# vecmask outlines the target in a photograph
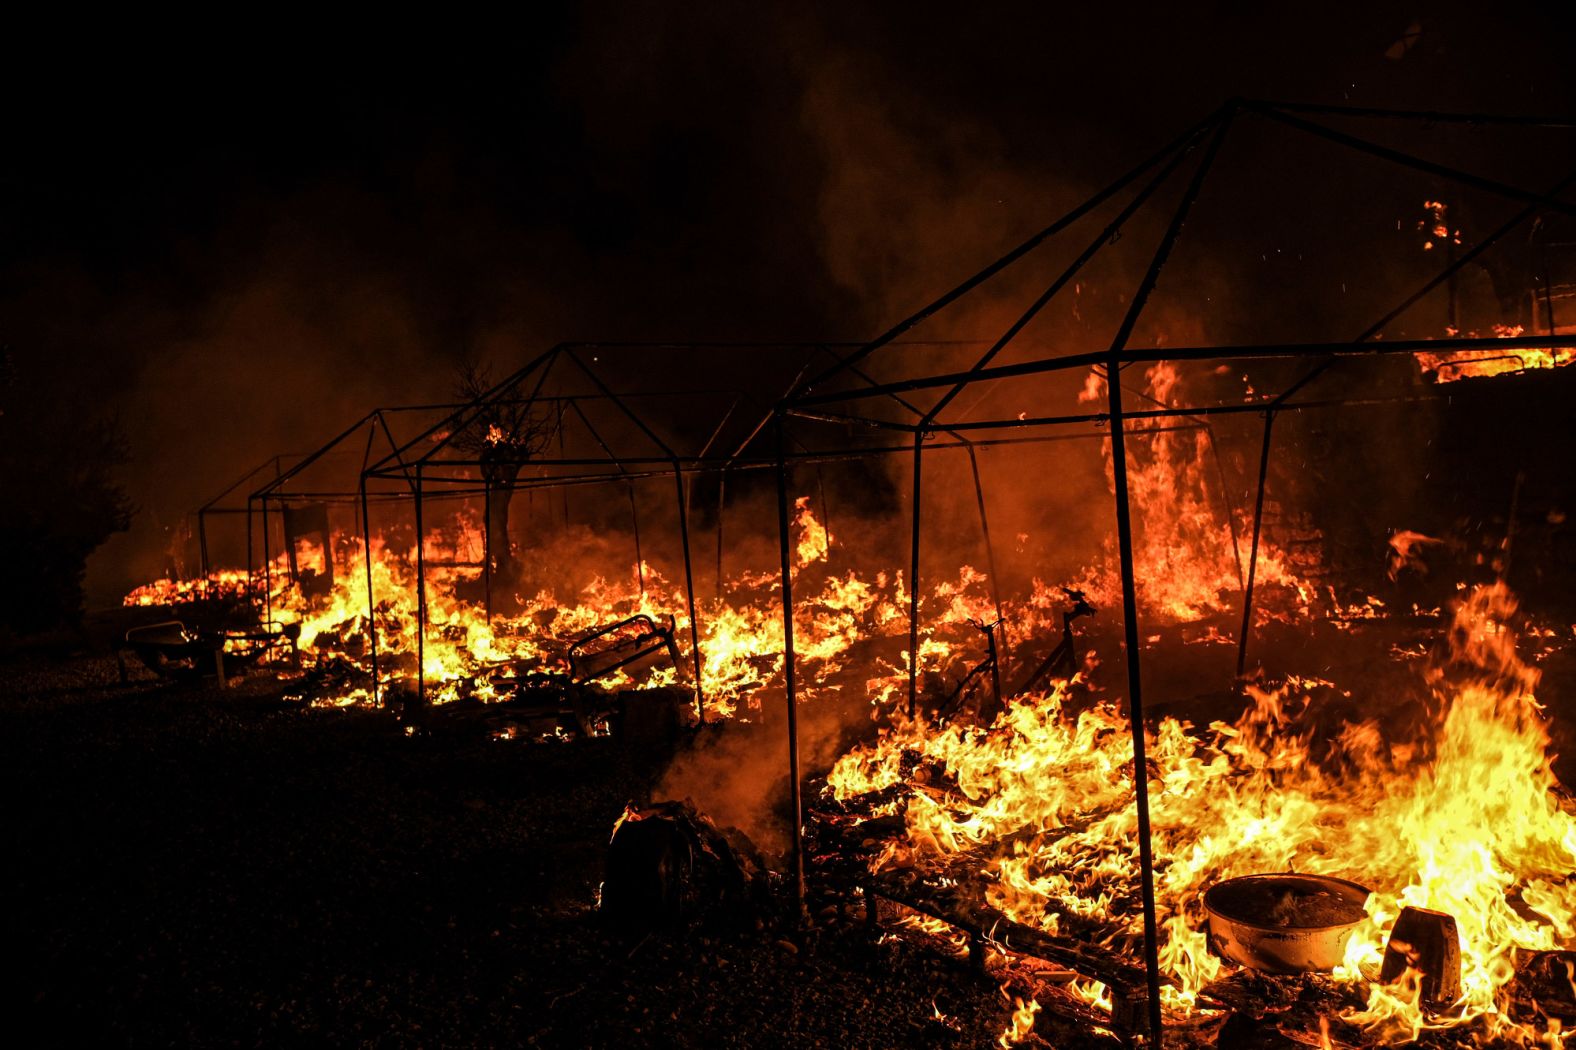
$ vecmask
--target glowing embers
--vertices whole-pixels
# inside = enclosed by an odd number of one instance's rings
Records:
[[[1452,613],[1446,643],[1408,696],[1387,698],[1398,717],[1381,721],[1355,715],[1315,728],[1342,695],[1327,683],[1291,680],[1272,688],[1250,687],[1251,705],[1239,718],[1201,729],[1167,718],[1152,728],[1148,751],[1164,1007],[1175,1022],[1222,1003],[1241,982],[1207,947],[1202,897],[1207,887],[1236,876],[1289,871],[1354,880],[1374,889],[1329,983],[1327,1023],[1367,1044],[1408,1041],[1427,1028],[1463,1027],[1472,1040],[1534,1044],[1548,1027],[1526,1004],[1527,961],[1576,942],[1576,823],[1550,770],[1547,731],[1533,693],[1539,674],[1516,651],[1517,604],[1501,584],[1471,590]],[[870,851],[872,875],[884,879],[971,878],[990,907],[1049,936],[1104,949],[1131,963],[1141,958],[1136,821],[1132,803],[1131,746],[1125,719],[1108,703],[1075,709],[1063,687],[1014,701],[989,730],[902,723],[837,762],[826,790],[843,810],[898,813],[902,831]],[[1453,915],[1460,933],[1460,995],[1447,1005],[1426,1005],[1419,981],[1379,982],[1386,944],[1407,907]]]

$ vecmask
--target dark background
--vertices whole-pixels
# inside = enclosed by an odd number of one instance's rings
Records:
[[[957,280],[1232,95],[1365,105],[1556,114],[1573,111],[1572,37],[1554,5],[1382,3],[1257,5],[878,5],[594,4],[532,9],[532,19],[404,21],[381,14],[350,25],[276,15],[249,25],[196,21],[17,26],[0,67],[5,148],[0,175],[0,339],[10,350],[16,395],[68,418],[117,418],[128,442],[123,484],[138,508],[131,532],[110,541],[90,563],[89,599],[102,603],[162,568],[179,517],[269,454],[310,449],[372,405],[447,398],[453,361],[469,354],[507,366],[562,338],[865,338]]]

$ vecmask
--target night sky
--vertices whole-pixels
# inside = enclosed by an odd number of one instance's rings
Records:
[[[368,14],[363,25],[295,23],[59,26],[12,34],[0,72],[5,94],[0,330],[22,389],[65,412],[118,417],[132,456],[122,475],[139,512],[131,534],[111,540],[91,564],[90,594],[98,602],[152,570],[178,518],[268,454],[309,449],[373,405],[447,398],[452,362],[468,354],[509,366],[561,339],[858,339],[875,334],[1233,95],[1318,102],[1540,114],[1576,113],[1575,40],[1547,6],[1378,4],[1076,5],[845,5],[583,4],[500,23],[450,18],[428,25]]]

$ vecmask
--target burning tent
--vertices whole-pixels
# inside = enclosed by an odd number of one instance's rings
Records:
[[[1045,1002],[1121,1036],[1157,1044],[1168,1027],[1181,1041],[1244,1045],[1243,1028],[1325,1046],[1404,1041],[1436,1029],[1473,1043],[1552,1041],[1573,1017],[1547,979],[1549,965],[1571,965],[1576,813],[1554,775],[1534,662],[1570,631],[1524,613],[1503,580],[1503,559],[1484,559],[1447,610],[1417,610],[1447,624],[1442,644],[1392,643],[1389,659],[1411,679],[1403,719],[1353,709],[1339,683],[1302,676],[1249,677],[1249,639],[1269,613],[1254,595],[1271,581],[1292,591],[1286,622],[1310,630],[1386,615],[1378,598],[1356,603],[1299,570],[1283,535],[1272,536],[1265,494],[1279,435],[1313,410],[1375,421],[1403,406],[1444,404],[1439,382],[1568,364],[1576,338],[1505,328],[1491,336],[1397,337],[1413,308],[1447,287],[1455,322],[1455,280],[1506,236],[1547,215],[1576,215],[1560,181],[1548,195],[1463,172],[1319,123],[1295,107],[1233,102],[1078,208],[833,368],[800,383],[778,410],[783,432],[830,424],[872,427],[912,444],[910,654],[923,652],[921,544],[927,469],[943,436],[1064,428],[1109,428],[1108,462],[1115,499],[1114,597],[1122,610],[1126,687],[1108,703],[1071,705],[1066,682],[1013,698],[992,725],[942,724],[894,713],[879,740],[851,749],[795,810],[801,894],[806,871],[835,881],[849,857],[872,918],[883,901],[982,960],[990,950],[1038,962],[1043,1003],[1022,1009],[1003,1041],[1025,1037]],[[1516,203],[1504,222],[1459,251],[1355,337],[1175,345],[1156,324],[1150,301],[1183,231],[1218,174],[1229,132],[1251,122],[1293,130]],[[1149,715],[1142,665],[1161,640],[1153,624],[1186,620],[1230,587],[1201,543],[1244,552],[1233,639],[1240,714],[1227,715],[1219,693],[1205,728],[1176,713]],[[1081,222],[1087,238],[982,356],[925,374],[886,350],[896,338],[959,309],[969,294]],[[1108,305],[1115,332],[1105,350],[1022,355],[1047,341],[1023,336],[1051,303],[1077,296],[1086,266],[1140,220],[1145,204],[1192,166],[1135,291]],[[1250,475],[1251,510],[1215,515],[1183,497],[1205,478],[1217,423],[1262,419]],[[794,731],[794,610],[785,471],[780,475],[791,769],[800,783]],[[1033,410],[1058,395],[1056,376],[1085,377],[1078,398],[1098,405],[1059,414]],[[1434,125],[1510,127],[1548,123],[1428,114]],[[1204,431],[1181,458],[1165,428],[1181,422]],[[908,659],[908,715],[924,685],[922,660]],[[1331,970],[1334,976],[1278,985],[1262,973]],[[1330,113],[1337,118],[1419,119],[1417,114]],[[1307,457],[1306,431],[1294,429],[1290,444]],[[1187,392],[1205,385],[1221,392],[1209,400]]]

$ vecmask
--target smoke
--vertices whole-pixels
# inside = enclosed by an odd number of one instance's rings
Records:
[[[447,392],[446,364],[455,355],[493,356],[506,367],[559,338],[859,337],[877,332],[973,270],[1228,94],[1462,108],[1538,107],[1560,80],[1485,81],[1481,70],[1561,71],[1553,37],[1497,22],[1490,11],[1459,12],[1425,22],[1422,39],[1400,60],[1383,56],[1412,16],[1368,9],[1309,20],[1296,12],[1151,14],[1141,27],[1124,12],[1026,7],[982,18],[908,12],[901,24],[874,13],[587,4],[492,42],[437,33],[408,55],[401,48],[163,55],[159,46],[115,47],[68,63],[19,61],[5,71],[12,98],[50,84],[49,103],[15,113],[10,199],[18,202],[0,259],[7,289],[4,334],[19,359],[47,358],[54,375],[40,393],[78,409],[120,415],[132,445],[128,486],[142,509],[135,531],[96,559],[91,584],[102,598],[161,558],[167,532],[192,508],[264,457],[312,446],[378,402],[416,403]],[[1024,302],[1018,290],[1038,291],[1056,264],[1029,268],[1020,288],[982,290],[948,318],[917,336],[937,339],[995,335]],[[1087,331],[1059,312],[1024,334],[1029,351],[1050,349]],[[928,370],[950,358],[939,350],[903,350],[903,371]],[[1080,310],[1086,318],[1112,293],[1098,277],[1084,286]],[[284,83],[277,74],[281,52],[300,63]]]
[[[780,857],[789,851],[792,817],[786,729],[779,702],[764,709],[764,717],[753,723],[730,723],[699,735],[693,746],[676,757],[654,790],[655,798],[688,799],[723,826],[739,828],[762,850]],[[826,770],[849,743],[849,734],[861,724],[854,713],[835,705],[813,703],[800,705],[798,728],[801,770],[811,776]]]

